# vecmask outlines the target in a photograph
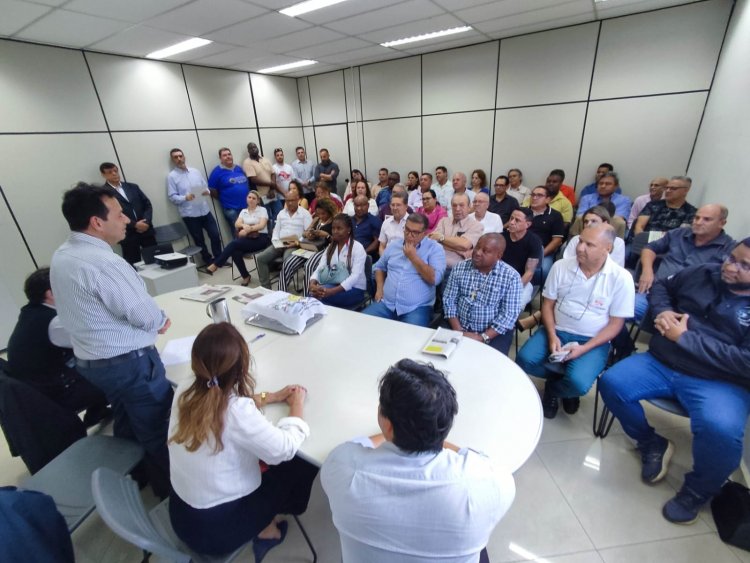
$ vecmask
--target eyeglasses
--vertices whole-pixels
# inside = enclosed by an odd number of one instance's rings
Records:
[[[494,186],[495,188],[506,187],[508,186],[505,184],[495,183]]]
[[[734,265],[740,270],[744,273],[750,273],[750,263],[738,261],[736,257],[731,254],[725,258],[724,263]]]
[[[536,198],[547,197],[547,194],[545,193],[532,193],[531,196],[532,198]]]
[[[422,230],[412,230],[405,226],[404,229],[404,234],[406,235],[417,236],[422,234],[426,231]]]
[[[682,189],[687,189],[687,186],[666,186],[665,189],[665,191],[674,191]]]

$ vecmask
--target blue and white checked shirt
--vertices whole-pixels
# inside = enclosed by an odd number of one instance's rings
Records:
[[[443,297],[444,318],[457,318],[464,331],[481,333],[491,327],[501,335],[513,329],[521,310],[522,285],[520,275],[511,267],[499,260],[487,275],[482,274],[469,259],[457,264],[451,271]]]
[[[158,331],[165,324],[167,317],[147,292],[143,281],[128,263],[114,252],[107,242],[82,232],[72,232],[67,241],[60,246],[54,254],[51,263],[50,279],[59,318],[70,334],[75,356],[83,360],[104,359],[113,357],[154,344]]]
[[[446,268],[445,253],[441,245],[431,239],[425,237],[417,247],[417,256],[435,270],[435,285],[430,285],[425,282],[409,259],[404,255],[403,248],[404,241],[400,239],[392,240],[387,246],[383,255],[374,266],[374,270],[380,270],[386,273],[383,302],[391,311],[395,311],[397,315],[404,315],[422,306],[435,304],[435,287],[440,284]]]

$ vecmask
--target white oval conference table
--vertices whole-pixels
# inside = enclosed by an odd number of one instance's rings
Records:
[[[308,391],[304,416],[312,431],[300,450],[299,455],[320,466],[335,446],[353,438],[377,433],[378,381],[389,366],[404,358],[431,362],[445,373],[457,392],[459,411],[448,439],[452,443],[482,451],[513,472],[521,467],[535,449],[542,430],[542,412],[538,393],[526,374],[509,358],[483,343],[464,338],[450,358],[423,354],[421,349],[435,331],[327,306],[328,315],[308,328],[302,335],[286,335],[246,325],[239,312],[244,306],[230,297],[244,293],[258,293],[261,289],[237,287],[224,295],[229,305],[231,320],[250,344],[250,351],[255,365],[256,391],[275,391],[288,384],[302,384]],[[158,296],[154,299],[172,320],[171,328],[156,341],[161,353],[169,340],[195,335],[211,321],[206,314],[206,304],[179,298],[195,290],[178,290]],[[167,379],[176,384],[193,377],[189,362],[167,366]],[[276,421],[288,412],[285,403],[266,406],[265,413],[270,420]],[[264,336],[255,342],[251,341],[263,332]]]

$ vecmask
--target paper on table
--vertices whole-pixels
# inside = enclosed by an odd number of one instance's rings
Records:
[[[197,335],[175,339],[168,341],[160,355],[163,363],[166,366],[176,365],[186,363],[191,360],[191,355],[192,347]]]

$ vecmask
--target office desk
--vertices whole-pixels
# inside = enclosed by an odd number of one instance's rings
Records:
[[[513,471],[520,468],[536,447],[542,428],[542,413],[538,393],[526,374],[509,359],[492,348],[476,341],[465,338],[450,359],[422,354],[420,350],[432,334],[432,330],[329,307],[327,316],[300,335],[290,336],[263,330],[243,324],[239,313],[242,305],[230,298],[248,289],[238,287],[226,295],[232,320],[248,341],[264,331],[267,335],[250,346],[256,369],[257,390],[275,391],[287,384],[301,384],[309,390],[304,415],[311,428],[311,436],[301,445],[300,454],[316,464],[321,464],[333,447],[356,436],[377,434],[378,380],[389,366],[402,358],[429,361],[446,373],[458,393],[459,411],[448,439],[459,446],[467,446],[484,451]],[[186,290],[160,296],[155,299],[172,319],[171,329],[156,342],[160,351],[169,339],[197,334],[210,321],[205,312],[205,304],[178,299]],[[167,378],[178,383],[193,376],[188,363],[167,367]],[[285,404],[266,406],[266,413],[270,420],[277,420],[288,412]]]
[[[144,281],[148,292],[152,297],[177,290],[192,288],[199,285],[196,267],[194,263],[188,262],[186,265],[172,269],[163,269],[157,264],[153,264],[145,265],[137,262],[138,274]]]

